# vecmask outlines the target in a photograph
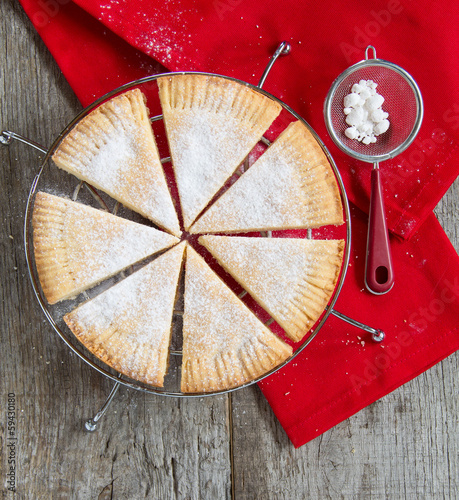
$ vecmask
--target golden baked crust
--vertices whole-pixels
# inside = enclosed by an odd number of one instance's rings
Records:
[[[185,306],[183,322],[183,348],[181,390],[186,393],[219,391],[236,387],[260,377],[286,360],[292,353],[292,349],[267,328],[238,298],[209,267],[202,258],[188,245],[187,250],[185,284]]]
[[[199,237],[199,242],[206,247],[227,272],[231,274],[274,319],[284,330],[288,337],[297,342],[301,340],[323,313],[333,293],[341,269],[344,246],[344,240],[315,240],[288,238],[260,238],[216,236],[207,235]]]
[[[91,207],[39,191],[36,195],[32,218],[35,261],[40,282],[45,296],[50,304],[72,297],[117,273],[129,266],[157,252],[165,249],[179,242],[176,237],[153,228],[138,224]]]
[[[223,78],[204,75],[175,75],[158,78],[159,93],[181,204],[185,230],[189,227],[246,157],[281,111],[281,106],[271,99],[252,90],[248,86]]]
[[[162,388],[167,369],[172,317],[185,246],[187,250],[184,303],[181,389],[183,393],[216,392],[234,388],[260,378],[291,357],[293,349],[264,325],[188,244],[162,232],[65,199],[38,192],[33,215],[35,261],[44,293],[50,304],[73,296],[150,255],[176,245],[152,262],[63,317],[74,335],[98,358],[127,377]],[[160,77],[157,82],[186,231],[193,233],[258,231],[307,228],[344,222],[339,187],[327,157],[312,133],[300,120],[289,125],[269,148],[213,205],[209,205],[280,113],[280,104],[232,80],[205,75],[175,75]],[[173,234],[182,234],[159,158],[143,94],[134,89],[109,100],[85,117],[65,136],[52,158],[56,165],[100,189]],[[206,235],[198,240],[279,324],[290,339],[298,343],[322,315],[333,294],[342,264],[344,242],[340,240],[319,241],[288,238],[249,238]]]
[[[312,134],[302,122],[298,121],[290,124],[287,128],[268,149],[191,227],[190,233],[222,232],[231,233],[239,232],[310,228],[331,224],[338,225],[343,223],[342,205],[338,186],[332,169],[326,156]]]
[[[64,320],[75,335],[87,349],[104,362],[121,373],[135,380],[162,388],[168,364],[168,351],[171,333],[171,324],[177,288],[182,263],[185,241],[159,257],[144,267],[96,297],[84,303],[64,316]]]
[[[159,156],[143,95],[137,88],[117,96],[101,105],[81,120],[76,125],[63,139],[52,158],[57,166],[105,192],[129,208],[139,213],[178,237],[181,233],[177,215],[169,192]]]

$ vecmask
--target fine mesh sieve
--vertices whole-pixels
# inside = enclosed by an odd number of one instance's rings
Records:
[[[381,294],[388,292],[392,288],[394,281],[391,254],[387,229],[378,162],[392,158],[404,151],[412,142],[416,136],[422,123],[423,111],[423,104],[420,91],[414,79],[402,68],[390,62],[376,58],[376,49],[372,46],[368,46],[365,52],[365,59],[344,71],[333,83],[326,98],[324,108],[325,123],[330,136],[340,149],[352,157],[362,161],[375,164],[371,176],[371,196],[366,258],[365,281],[366,288],[372,293]],[[384,97],[383,110],[389,114],[390,127],[386,132],[378,136],[376,142],[367,144],[347,137],[344,132],[349,126],[346,122],[346,116],[344,112],[344,99],[351,91],[352,86],[362,80],[371,80],[377,84],[377,93]],[[373,58],[369,58],[370,49],[373,53]]]
[[[423,106],[421,94],[415,81],[405,70],[390,62],[376,58],[376,52],[373,46],[368,46],[365,52],[365,60],[353,65],[341,74],[332,85],[326,98],[324,112],[326,125],[330,135],[338,147],[351,156],[360,160],[371,163],[395,157],[407,148],[415,138],[421,125],[423,114]],[[345,137],[344,131],[350,126],[345,122],[346,116],[343,111],[343,105],[344,97],[351,92],[352,85],[362,80],[372,80],[378,84],[377,92],[384,97],[383,110],[389,113],[390,126],[388,131],[377,137],[377,142],[366,145],[362,142]],[[373,58],[369,60],[368,55],[370,48],[373,52]]]

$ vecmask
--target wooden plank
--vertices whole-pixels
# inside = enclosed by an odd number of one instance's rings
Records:
[[[7,490],[8,435],[7,418],[8,394],[14,393],[17,446],[16,484],[18,491],[16,498],[127,498],[191,498],[282,499],[325,498],[457,498],[459,470],[457,421],[458,398],[455,382],[459,361],[457,353],[425,373],[298,450],[294,449],[257,387],[234,393],[229,397],[180,400],[146,395],[122,388],[95,435],[85,432],[82,425],[103,403],[112,385],[73,355],[51,329],[37,305],[28,280],[22,245],[22,227],[27,193],[38,165],[37,153],[15,142],[8,148],[1,147],[0,214],[2,229],[0,236],[0,346],[2,361],[0,365],[0,466],[2,498],[14,498]],[[0,47],[1,80],[0,127],[14,130],[48,146],[80,107],[70,88],[17,2],[7,0],[2,3]],[[435,210],[452,241],[458,242],[457,225],[459,186],[457,181]]]
[[[458,454],[457,421],[458,401],[455,378],[459,367],[459,356],[453,355],[417,378],[295,451],[273,414],[258,388],[233,395],[234,448],[236,499],[248,499],[363,498],[457,498],[458,484]]]
[[[235,393],[232,398],[233,418],[234,465],[235,497],[239,500],[259,499],[292,500],[310,498],[456,498],[459,490],[459,447],[458,426],[459,400],[456,380],[459,367],[459,353],[455,353],[428,371],[297,450],[294,449],[258,387]],[[436,214],[457,250],[459,247],[457,220],[459,197],[459,178],[449,190],[436,209]]]
[[[22,227],[28,192],[39,165],[37,152],[15,141],[8,147],[0,146],[1,177],[0,182],[0,216],[2,221],[0,263],[1,282],[0,299],[0,349],[2,361],[0,365],[0,384],[1,498],[13,498],[13,494],[6,489],[9,453],[6,415],[9,394],[14,393],[16,432],[16,498],[50,499],[132,498],[230,498],[230,457],[227,397],[182,400],[148,395],[122,387],[96,433],[87,433],[82,423],[99,409],[110,391],[111,384],[70,352],[48,324],[38,305],[29,282],[23,248]],[[10,0],[2,3],[0,48],[1,80],[0,127],[20,133],[48,147],[60,131],[81,108],[55,63],[17,2]]]

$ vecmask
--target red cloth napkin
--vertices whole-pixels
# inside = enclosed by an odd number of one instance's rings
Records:
[[[201,70],[237,77],[256,84],[270,56],[281,40],[292,43],[292,54],[278,61],[264,88],[286,102],[309,122],[327,144],[341,169],[351,201],[367,212],[371,166],[348,158],[333,145],[326,134],[322,111],[324,99],[334,79],[351,64],[363,59],[365,47],[370,43],[376,47],[378,57],[392,61],[407,70],[417,81],[425,101],[425,118],[418,137],[406,152],[394,159],[382,163],[381,170],[386,193],[385,199],[389,229],[403,237],[410,237],[429,214],[459,172],[459,67],[453,60],[459,49],[458,17],[459,2],[446,0],[439,5],[426,0],[407,2],[390,0],[335,2],[332,9],[327,4],[303,0],[283,2],[281,8],[276,0],[251,1],[229,0],[160,2],[148,0],[74,0],[93,17],[85,16],[66,0],[21,0],[83,103],[93,100],[94,93],[105,90],[136,73],[135,67],[149,71],[147,59],[140,53],[147,54],[171,70]],[[73,61],[74,56],[92,71],[93,75],[81,74]],[[114,32],[139,52],[129,50],[114,40]],[[97,29],[93,18],[99,19],[109,30]],[[107,66],[114,69],[113,77],[106,72]],[[119,69],[128,66],[127,74]],[[88,23],[84,29],[80,21]]]
[[[387,336],[382,344],[374,343],[367,333],[330,316],[316,338],[290,363],[260,384],[263,392],[294,445],[300,446],[426,370],[459,348],[459,258],[432,213],[408,243],[395,238],[391,241],[394,261],[397,265],[396,281],[393,288],[388,294],[376,297],[362,289],[367,223],[367,218],[358,208],[352,208],[353,249],[351,261],[342,291],[335,306],[336,310],[373,327],[383,329]]]
[[[365,47],[370,43],[376,46],[379,57],[395,62],[410,72],[420,86],[426,108],[424,122],[417,139],[404,154],[381,165],[390,230],[409,241],[392,238],[396,282],[392,292],[383,296],[373,296],[362,289],[367,217],[357,208],[353,209],[353,257],[345,284],[336,306],[338,311],[387,331],[387,341],[382,344],[373,344],[366,334],[330,316],[317,337],[292,363],[259,385],[295,446],[301,445],[420,373],[458,349],[459,260],[431,211],[459,172],[458,151],[459,112],[458,105],[458,67],[450,62],[458,47],[457,26],[458,4],[450,0],[434,5],[426,1],[402,3],[398,0],[367,2],[356,0],[335,4],[332,10],[324,4],[299,1],[280,4],[271,0],[244,2],[237,0],[218,0],[196,3],[190,0],[171,3],[141,0],[68,1],[64,0],[20,0],[23,6],[83,104],[87,105],[102,94],[128,81],[160,71],[158,61],[171,70],[201,70],[234,76],[256,84],[279,41],[286,40],[292,44],[292,54],[277,61],[265,86],[308,120],[329,147],[343,176],[351,201],[364,210],[368,209],[370,167],[344,156],[328,139],[322,115],[323,101],[333,80],[349,65],[363,59]]]

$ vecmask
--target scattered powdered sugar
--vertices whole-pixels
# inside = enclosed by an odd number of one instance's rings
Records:
[[[182,28],[178,31],[174,30],[171,25],[159,25],[156,23],[149,23],[146,31],[139,32],[135,41],[136,45],[144,51],[166,66],[177,66],[181,63],[185,62],[185,58],[183,54],[184,48],[190,43],[191,33]]]
[[[171,64],[175,66],[185,63],[184,49],[189,45],[193,30],[189,28],[188,18],[194,19],[198,9],[186,9],[178,10],[176,3],[170,6],[162,2],[160,9],[150,5],[147,13],[141,9],[130,12],[130,24],[133,28],[130,31],[128,36],[130,44],[135,46],[155,59],[167,66]],[[118,0],[110,0],[102,5],[99,20],[108,25],[116,32],[125,34],[125,20],[123,16],[123,4]],[[170,22],[172,15],[174,20]]]

